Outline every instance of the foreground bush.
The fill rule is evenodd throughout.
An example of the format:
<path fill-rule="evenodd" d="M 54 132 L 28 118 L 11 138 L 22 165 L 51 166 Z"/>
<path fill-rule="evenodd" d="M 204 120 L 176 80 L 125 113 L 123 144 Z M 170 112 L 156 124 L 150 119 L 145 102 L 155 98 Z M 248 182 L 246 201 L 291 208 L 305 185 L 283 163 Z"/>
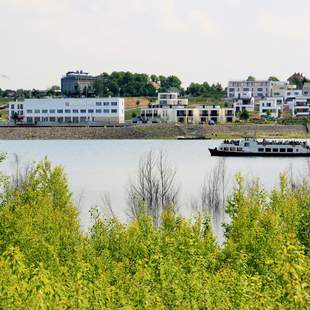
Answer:
<path fill-rule="evenodd" d="M 281 188 L 268 194 L 256 183 L 248 190 L 244 189 L 242 177 L 237 178 L 235 191 L 228 203 L 227 210 L 233 220 L 226 228 L 226 243 L 221 249 L 213 237 L 210 222 L 206 216 L 199 216 L 193 221 L 179 217 L 172 207 L 166 208 L 161 217 L 161 224 L 159 228 L 154 227 L 153 220 L 144 214 L 143 209 L 135 220 L 126 225 L 115 219 L 105 220 L 93 209 L 94 224 L 87 235 L 82 233 L 79 226 L 77 210 L 72 203 L 66 179 L 60 167 L 53 168 L 46 160 L 35 167 L 21 188 L 13 187 L 3 178 L 3 189 L 0 213 L 0 308 L 8 309 L 151 309 L 307 309 L 310 304 L 310 241 L 310 188 L 305 184 L 291 189 L 283 176 L 281 180 Z"/>

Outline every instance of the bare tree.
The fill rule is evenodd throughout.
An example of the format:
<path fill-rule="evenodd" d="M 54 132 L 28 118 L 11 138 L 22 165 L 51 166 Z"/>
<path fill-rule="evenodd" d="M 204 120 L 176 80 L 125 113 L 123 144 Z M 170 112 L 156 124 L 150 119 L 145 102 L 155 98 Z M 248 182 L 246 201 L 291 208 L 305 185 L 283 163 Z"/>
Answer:
<path fill-rule="evenodd" d="M 225 159 L 220 159 L 205 178 L 201 191 L 201 198 L 200 207 L 201 211 L 204 216 L 209 216 L 212 222 L 212 225 L 218 240 L 221 244 L 224 240 L 223 232 L 222 225 L 227 219 L 225 216 L 226 199 L 228 194 L 227 190 L 228 182 Z"/>
<path fill-rule="evenodd" d="M 175 184 L 176 171 L 169 164 L 165 155 L 161 150 L 157 156 L 151 150 L 145 158 L 140 161 L 136 182 L 130 182 L 128 190 L 128 202 L 130 210 L 130 215 L 133 217 L 137 217 L 143 208 L 145 208 L 146 213 L 153 218 L 154 225 L 159 226 L 161 213 L 167 206 L 176 205 L 178 193 L 178 189 Z"/>
<path fill-rule="evenodd" d="M 217 213 L 220 209 L 224 209 L 226 202 L 226 197 L 227 193 L 226 191 L 228 179 L 227 178 L 225 159 L 220 159 L 217 163 L 215 167 L 213 167 L 210 173 L 206 177 L 202 187 L 201 194 L 201 199 L 202 213 L 208 211 L 210 215 Z"/>
<path fill-rule="evenodd" d="M 20 158 L 17 154 L 13 154 L 14 158 L 13 160 L 12 167 L 13 172 L 11 178 L 11 185 L 13 189 L 23 189 L 23 188 L 27 181 L 30 175 L 33 170 L 33 165 L 29 163 L 22 163 L 21 159 Z"/>

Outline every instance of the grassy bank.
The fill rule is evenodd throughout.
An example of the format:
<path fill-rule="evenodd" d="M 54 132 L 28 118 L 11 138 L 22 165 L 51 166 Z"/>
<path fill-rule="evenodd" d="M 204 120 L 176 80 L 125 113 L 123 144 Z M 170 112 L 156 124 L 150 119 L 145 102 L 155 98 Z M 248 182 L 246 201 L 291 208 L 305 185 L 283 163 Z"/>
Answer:
<path fill-rule="evenodd" d="M 304 125 L 264 125 L 242 124 L 225 124 L 213 126 L 207 126 L 193 125 L 189 126 L 170 124 L 148 124 L 126 127 L 115 128 L 109 127 L 32 127 L 28 128 L 18 127 L 10 127 L 6 128 L 0 127 L 0 139 L 91 139 L 175 139 L 180 136 L 197 137 L 205 137 L 214 139 L 237 138 L 248 136 L 277 138 L 310 138 L 310 135 L 307 133 Z"/>

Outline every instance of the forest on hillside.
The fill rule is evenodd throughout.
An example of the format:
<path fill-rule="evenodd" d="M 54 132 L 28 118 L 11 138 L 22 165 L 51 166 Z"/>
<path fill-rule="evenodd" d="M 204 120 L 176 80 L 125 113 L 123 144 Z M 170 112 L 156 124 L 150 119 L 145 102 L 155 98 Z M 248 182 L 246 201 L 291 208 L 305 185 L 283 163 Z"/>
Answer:
<path fill-rule="evenodd" d="M 195 219 L 185 219 L 178 214 L 174 205 L 176 190 L 172 185 L 175 172 L 167 166 L 160 156 L 155 160 L 150 156 L 141 163 L 138 174 L 140 183 L 131 183 L 129 194 L 132 198 L 132 219 L 127 223 L 122 223 L 114 216 L 103 215 L 96 209 L 92 209 L 92 225 L 87 233 L 80 228 L 78 209 L 73 202 L 65 173 L 60 166 L 55 167 L 46 159 L 25 170 L 22 175 L 19 171 L 11 177 L 1 174 L 0 219 L 0 309 L 310 309 L 310 193 L 309 178 L 297 182 L 285 175 L 280 176 L 280 187 L 268 192 L 257 181 L 247 184 L 240 174 L 236 176 L 234 191 L 225 202 L 231 222 L 225 225 L 225 242 L 222 246 L 216 242 L 207 210 L 198 213 Z M 218 204 L 217 183 L 208 182 L 206 201 Z M 152 180 L 153 195 L 151 200 L 146 187 L 142 188 L 143 180 Z M 150 178 L 149 169 L 156 169 L 156 174 Z"/>

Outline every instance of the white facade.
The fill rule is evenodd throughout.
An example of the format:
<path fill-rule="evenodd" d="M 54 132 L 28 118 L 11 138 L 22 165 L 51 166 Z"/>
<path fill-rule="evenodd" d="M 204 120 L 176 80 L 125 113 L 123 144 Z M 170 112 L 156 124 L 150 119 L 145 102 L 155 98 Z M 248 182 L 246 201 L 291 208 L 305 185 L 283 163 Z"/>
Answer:
<path fill-rule="evenodd" d="M 258 98 L 262 98 L 274 96 L 273 92 L 279 92 L 280 88 L 285 88 L 288 84 L 287 82 L 279 81 L 260 80 L 254 81 L 242 80 L 237 81 L 229 81 L 227 89 L 227 97 L 231 99 L 245 99 L 251 97 Z M 278 95 L 281 96 L 281 94 Z"/>
<path fill-rule="evenodd" d="M 283 99 L 286 95 L 286 92 L 289 88 L 289 83 L 285 81 L 279 81 L 277 82 L 273 82 L 271 85 L 271 97 L 283 97 Z"/>
<path fill-rule="evenodd" d="M 141 110 L 141 117 L 143 121 L 150 122 L 158 121 L 168 123 L 200 124 L 204 124 L 209 122 L 211 120 L 216 123 L 233 122 L 235 119 L 235 112 L 233 108 L 222 108 L 218 106 L 203 105 L 198 107 L 190 108 L 180 106 L 176 106 L 171 108 L 164 107 L 152 108 L 145 108 Z"/>
<path fill-rule="evenodd" d="M 283 111 L 284 99 L 281 97 L 277 97 L 279 98 L 272 97 L 274 98 L 267 98 L 260 100 L 258 104 L 259 106 L 259 112 L 261 117 L 270 116 L 274 118 L 278 118 Z"/>
<path fill-rule="evenodd" d="M 305 84 L 304 82 L 303 89 L 303 96 L 308 97 L 310 97 L 310 82 L 306 82 Z"/>
<path fill-rule="evenodd" d="M 255 101 L 253 97 L 249 99 L 241 99 L 237 100 L 233 103 L 233 107 L 234 107 L 236 113 L 240 112 L 245 110 L 249 112 L 253 112 L 255 108 Z"/>
<path fill-rule="evenodd" d="M 124 123 L 124 98 L 47 98 L 45 99 L 26 99 L 23 101 L 11 102 L 9 105 L 9 110 L 10 120 L 17 116 L 20 121 L 31 124 L 36 123 L 78 123 L 101 122 Z"/>
<path fill-rule="evenodd" d="M 289 108 L 291 113 L 293 117 L 309 117 L 310 115 L 310 105 L 309 98 L 303 97 L 298 97 L 289 102 Z"/>
<path fill-rule="evenodd" d="M 161 107 L 170 106 L 187 106 L 188 104 L 188 99 L 182 99 L 178 98 L 178 93 L 158 93 L 158 99 L 156 103 L 157 105 Z"/>
<path fill-rule="evenodd" d="M 286 91 L 285 96 L 285 100 L 288 101 L 292 101 L 298 97 L 304 96 L 303 95 L 303 90 L 299 89 L 290 89 Z"/>

